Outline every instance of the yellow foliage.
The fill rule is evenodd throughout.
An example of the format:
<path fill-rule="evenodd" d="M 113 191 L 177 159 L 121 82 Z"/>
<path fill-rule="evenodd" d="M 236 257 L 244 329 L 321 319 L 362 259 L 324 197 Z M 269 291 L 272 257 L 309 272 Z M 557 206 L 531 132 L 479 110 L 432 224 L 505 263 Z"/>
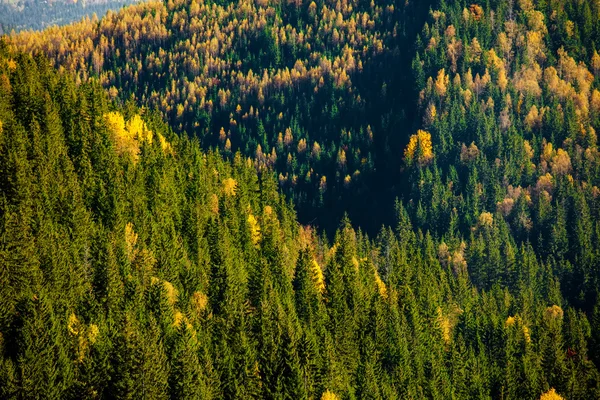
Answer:
<path fill-rule="evenodd" d="M 125 131 L 125 123 L 124 118 L 122 114 L 118 112 L 110 112 L 105 114 L 104 118 L 108 128 L 115 134 L 119 136 L 123 136 L 127 134 Z"/>
<path fill-rule="evenodd" d="M 452 326 L 450 320 L 447 316 L 444 316 L 441 307 L 437 307 L 437 321 L 440 327 L 442 333 L 442 337 L 446 345 L 449 345 L 451 340 L 451 330 Z"/>
<path fill-rule="evenodd" d="M 325 175 L 323 175 L 320 180 L 320 184 L 319 187 L 321 191 L 325 191 L 327 188 L 327 180 Z"/>
<path fill-rule="evenodd" d="M 481 226 L 485 226 L 489 227 L 492 226 L 493 222 L 493 216 L 491 213 L 487 212 L 482 212 L 479 217 L 479 225 Z"/>
<path fill-rule="evenodd" d="M 333 257 L 336 253 L 339 245 L 337 244 L 339 243 L 334 243 L 332 247 L 329 249 L 328 254 L 329 257 Z"/>
<path fill-rule="evenodd" d="M 556 392 L 554 388 L 553 388 L 541 395 L 540 400 L 564 400 L 564 398 L 557 393 Z"/>
<path fill-rule="evenodd" d="M 545 316 L 550 319 L 555 320 L 559 319 L 562 320 L 564 313 L 561 307 L 557 305 L 553 305 L 553 306 L 547 308 L 545 312 Z"/>
<path fill-rule="evenodd" d="M 306 139 L 302 139 L 298 142 L 297 151 L 299 154 L 303 154 L 306 150 L 307 146 Z"/>
<path fill-rule="evenodd" d="M 554 152 L 552 143 L 549 143 L 549 142 L 544 144 L 542 151 L 541 159 L 547 162 L 551 162 L 552 158 L 556 153 Z"/>
<path fill-rule="evenodd" d="M 127 122 L 125 128 L 128 132 L 129 136 L 141 142 L 146 140 L 150 143 L 152 143 L 152 132 L 148 130 L 144 122 L 140 116 L 136 114 Z"/>
<path fill-rule="evenodd" d="M 498 46 L 504 57 L 505 57 L 509 55 L 512 47 L 512 43 L 505 32 L 501 32 L 498 36 Z"/>
<path fill-rule="evenodd" d="M 135 257 L 137 252 L 136 247 L 138 236 L 133 229 L 133 225 L 130 221 L 125 227 L 125 237 L 127 256 L 129 261 L 132 262 Z"/>
<path fill-rule="evenodd" d="M 594 89 L 591 96 L 591 110 L 595 113 L 600 113 L 600 91 L 597 90 L 599 89 Z M 0 134 L 1 132 L 1 124 L 0 126 Z"/>
<path fill-rule="evenodd" d="M 167 154 L 173 154 L 173 149 L 171 145 L 162 134 L 158 133 L 158 135 L 162 151 Z"/>
<path fill-rule="evenodd" d="M 523 334 L 524 339 L 527 344 L 531 343 L 531 339 L 530 332 L 529 328 L 524 324 L 522 320 L 519 316 L 513 317 L 514 316 L 509 316 L 505 322 L 505 326 L 506 328 L 510 328 L 514 327 L 517 323 L 521 326 L 521 330 Z"/>
<path fill-rule="evenodd" d="M 565 80 L 569 82 L 573 82 L 576 76 L 577 72 L 577 64 L 574 58 L 570 57 L 565 49 L 562 46 L 557 52 L 559 56 L 558 64 L 563 76 Z"/>
<path fill-rule="evenodd" d="M 114 100 L 115 99 L 118 97 L 119 91 L 115 86 L 111 86 L 109 90 L 108 91 L 110 98 Z"/>
<path fill-rule="evenodd" d="M 150 144 L 153 142 L 153 133 L 147 127 L 145 123 L 140 116 L 136 114 L 126 123 L 122 114 L 118 112 L 110 112 L 104 115 L 104 119 L 112 139 L 116 147 L 117 154 L 121 155 L 129 153 L 135 162 L 139 158 L 140 146 L 144 141 Z M 167 153 L 172 153 L 172 148 L 169 142 L 160 134 L 158 134 L 162 150 Z"/>
<path fill-rule="evenodd" d="M 339 400 L 339 397 L 334 393 L 328 390 L 324 392 L 321 398 L 321 400 Z"/>
<path fill-rule="evenodd" d="M 465 105 L 468 107 L 471 102 L 473 94 L 470 89 L 467 89 L 462 92 L 464 99 Z"/>
<path fill-rule="evenodd" d="M 360 271 L 359 270 L 359 262 L 357 258 L 353 256 L 352 259 L 352 263 L 354 267 L 356 272 Z"/>
<path fill-rule="evenodd" d="M 476 36 L 472 40 L 470 45 L 468 46 L 469 50 L 470 58 L 469 62 L 470 61 L 477 63 L 481 61 L 481 56 L 483 52 L 483 50 Z"/>
<path fill-rule="evenodd" d="M 548 192 L 546 193 L 551 193 L 554 185 L 553 184 L 553 177 L 550 173 L 546 173 L 545 175 L 540 176 L 536 185 L 536 189 L 538 193 L 542 193 L 544 191 Z"/>
<path fill-rule="evenodd" d="M 514 206 L 514 200 L 511 198 L 504 198 L 502 202 L 497 202 L 497 210 L 501 212 L 504 217 L 508 216 L 511 212 Z"/>
<path fill-rule="evenodd" d="M 432 125 L 435 121 L 437 114 L 437 110 L 434 104 L 430 102 L 427 109 L 424 117 L 424 121 L 426 125 Z"/>
<path fill-rule="evenodd" d="M 522 10 L 527 12 L 533 9 L 533 4 L 532 0 L 519 0 L 518 2 L 519 6 Z"/>
<path fill-rule="evenodd" d="M 529 141 L 525 139 L 524 144 L 524 148 L 527 155 L 529 159 L 532 159 L 534 156 L 534 151 Z"/>
<path fill-rule="evenodd" d="M 552 158 L 552 171 L 555 176 L 559 176 L 567 174 L 571 171 L 571 162 L 569 154 L 564 150 L 559 148 L 556 153 Z"/>
<path fill-rule="evenodd" d="M 545 60 L 543 36 L 539 32 L 535 31 L 528 31 L 526 34 L 527 40 L 526 54 L 527 54 L 528 60 L 531 64 L 537 60 Z"/>
<path fill-rule="evenodd" d="M 134 135 L 126 129 L 124 119 L 122 114 L 118 112 L 111 112 L 105 115 L 105 120 L 111 134 L 112 138 L 115 143 L 117 154 L 121 155 L 126 153 L 131 155 L 134 160 L 137 160 L 139 153 L 139 145 Z"/>
<path fill-rule="evenodd" d="M 315 286 L 320 293 L 323 293 L 325 289 L 325 285 L 324 276 L 321 268 L 315 259 L 314 261 L 313 259 L 311 266 L 311 277 L 315 285 Z"/>
<path fill-rule="evenodd" d="M 205 310 L 208 303 L 208 297 L 203 293 L 199 291 L 197 291 L 192 295 L 191 302 L 193 307 L 196 312 L 199 313 Z"/>
<path fill-rule="evenodd" d="M 169 282 L 164 280 L 163 285 L 164 289 L 166 293 L 167 299 L 170 305 L 173 306 L 175 303 L 177 299 L 178 293 L 177 289 Z"/>
<path fill-rule="evenodd" d="M 338 164 L 340 167 L 344 167 L 346 164 L 347 159 L 346 156 L 344 149 L 340 149 L 338 153 L 338 157 L 337 158 Z"/>
<path fill-rule="evenodd" d="M 173 327 L 178 328 L 182 325 L 181 324 L 184 320 L 184 316 L 180 311 L 176 311 L 174 315 Z"/>
<path fill-rule="evenodd" d="M 478 21 L 482 19 L 484 15 L 484 11 L 482 7 L 480 6 L 475 4 L 471 4 L 469 8 L 471 15 L 475 21 Z"/>
<path fill-rule="evenodd" d="M 507 84 L 508 86 L 508 80 L 505 69 L 503 68 L 499 70 L 498 74 L 497 83 L 499 87 L 502 91 L 506 90 Z"/>
<path fill-rule="evenodd" d="M 523 333 L 524 337 L 526 343 L 531 343 L 531 339 L 530 332 L 529 328 L 525 325 L 523 325 L 522 328 Z"/>
<path fill-rule="evenodd" d="M 542 91 L 539 85 L 540 80 L 542 75 L 542 71 L 540 67 L 537 63 L 533 63 L 533 65 L 529 68 L 523 65 L 520 71 L 515 74 L 514 83 L 515 88 L 521 93 L 525 95 L 529 94 L 538 97 L 542 95 Z"/>
<path fill-rule="evenodd" d="M 387 288 L 385 284 L 382 280 L 376 269 L 374 272 L 375 276 L 375 280 L 379 293 L 380 294 L 382 298 L 387 299 L 388 297 Z"/>
<path fill-rule="evenodd" d="M 526 127 L 530 130 L 541 127 L 543 113 L 541 114 L 540 114 L 536 105 L 533 105 L 525 118 L 524 122 Z"/>
<path fill-rule="evenodd" d="M 447 87 L 449 83 L 449 76 L 445 74 L 445 69 L 442 68 L 442 69 L 438 71 L 437 80 L 436 78 L 435 85 L 435 90 L 437 94 L 441 97 L 444 97 L 447 91 Z"/>
<path fill-rule="evenodd" d="M 253 244 L 253 245 L 257 246 L 261 238 L 261 230 L 257 220 L 256 219 L 253 214 L 249 213 L 247 220 L 250 232 L 250 238 Z"/>
<path fill-rule="evenodd" d="M 90 324 L 88 328 L 88 341 L 90 344 L 94 344 L 95 343 L 99 333 L 99 329 L 97 325 L 95 324 Z"/>
<path fill-rule="evenodd" d="M 493 49 L 492 49 L 487 52 L 487 54 L 488 68 L 492 66 L 496 68 L 497 70 L 504 69 L 504 61 L 497 55 L 495 50 Z"/>
<path fill-rule="evenodd" d="M 217 215 L 219 212 L 219 200 L 217 195 L 213 193 L 209 198 L 208 203 L 209 210 L 214 214 Z"/>
<path fill-rule="evenodd" d="M 547 31 L 546 25 L 544 20 L 545 18 L 542 12 L 535 10 L 533 10 L 527 13 L 527 22 L 530 29 L 537 32 L 546 33 Z"/>
<path fill-rule="evenodd" d="M 412 135 L 404 152 L 405 159 L 410 162 L 415 161 L 415 155 L 416 157 L 416 161 L 422 166 L 427 164 L 434 158 L 430 133 L 422 130 L 418 130 L 417 134 Z"/>
<path fill-rule="evenodd" d="M 344 185 L 346 188 L 350 186 L 351 182 L 351 177 L 350 175 L 346 175 L 344 179 Z"/>
<path fill-rule="evenodd" d="M 71 314 L 68 319 L 67 328 L 70 334 L 76 337 L 79 333 L 80 325 L 80 323 L 78 319 L 74 313 L 71 313 Z"/>
<path fill-rule="evenodd" d="M 474 142 L 473 141 L 469 147 L 468 147 L 464 144 L 462 145 L 461 150 L 460 158 L 461 162 L 467 162 L 471 161 L 475 159 L 479 156 L 480 153 L 477 146 L 476 146 Z"/>
<path fill-rule="evenodd" d="M 451 70 L 456 73 L 457 69 L 457 64 L 458 60 L 462 53 L 463 46 L 461 40 L 456 40 L 456 38 L 453 38 L 447 46 L 447 56 L 451 63 Z"/>
<path fill-rule="evenodd" d="M 232 178 L 227 178 L 223 180 L 223 193 L 227 196 L 235 196 L 237 188 L 237 181 Z"/>

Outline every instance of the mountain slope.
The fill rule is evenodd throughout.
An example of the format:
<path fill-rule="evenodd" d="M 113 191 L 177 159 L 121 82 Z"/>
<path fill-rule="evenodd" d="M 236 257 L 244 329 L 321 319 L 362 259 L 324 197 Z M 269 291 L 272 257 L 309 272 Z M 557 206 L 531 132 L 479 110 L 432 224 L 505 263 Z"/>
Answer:
<path fill-rule="evenodd" d="M 413 21 L 429 7 L 423 2 L 398 8 L 391 2 L 376 3 L 348 2 L 278 2 L 241 0 L 237 2 L 215 3 L 197 1 L 153 2 L 131 6 L 117 14 L 112 13 L 98 23 L 82 23 L 41 33 L 24 33 L 12 38 L 14 44 L 33 53 L 44 53 L 84 81 L 95 75 L 113 96 L 126 100 L 133 96 L 140 104 L 157 107 L 178 132 L 185 131 L 199 137 L 203 146 L 219 147 L 226 155 L 241 150 L 245 155 L 253 157 L 258 168 L 271 167 L 276 171 L 282 188 L 295 201 L 302 221 L 315 221 L 325 229 L 335 227 L 344 209 L 367 227 L 374 218 L 369 230 L 375 233 L 382 221 L 376 212 L 385 208 L 389 217 L 393 198 L 385 194 L 386 181 L 400 170 L 399 159 L 393 151 L 405 142 L 395 130 L 411 121 L 403 116 L 403 109 L 414 104 L 398 96 L 398 91 L 411 91 L 396 74 L 400 68 L 408 76 L 415 28 Z M 363 208 L 348 200 L 349 195 L 362 199 Z M 373 214 L 370 219 L 362 217 L 368 208 Z"/>
<path fill-rule="evenodd" d="M 399 9 L 387 3 L 207 3 L 176 1 L 136 5 L 95 24 L 83 23 L 38 34 L 26 33 L 6 39 L 13 50 L 2 48 L 0 162 L 2 179 L 0 276 L 6 283 L 0 306 L 0 386 L 3 397 L 28 397 L 47 391 L 49 397 L 354 398 L 491 398 L 498 399 L 599 398 L 600 326 L 599 272 L 600 258 L 600 175 L 596 133 L 600 126 L 599 3 L 572 0 L 493 1 L 482 3 L 440 1 L 426 14 L 427 4 Z M 347 208 L 380 230 L 370 238 L 339 216 Z M 338 227 L 329 244 L 323 230 L 297 223 L 289 201 L 299 205 L 300 221 L 324 225 L 324 215 Z M 59 72 L 51 71 L 42 55 L 35 60 L 13 51 L 50 55 Z M 383 218 L 384 210 L 372 204 L 394 208 L 394 218 Z M 38 389 L 28 385 L 34 375 L 44 377 Z M 57 249 L 55 243 L 68 244 L 67 251 Z M 290 197 L 277 193 L 277 183 Z M 390 197 L 402 195 L 394 207 Z"/>
<path fill-rule="evenodd" d="M 8 0 L 0 1 L 0 34 L 7 34 L 14 30 L 17 31 L 33 29 L 34 30 L 40 30 L 55 25 L 63 25 L 83 19 L 84 17 L 91 18 L 95 15 L 102 17 L 108 10 L 121 8 L 124 5 L 134 2 L 136 0 L 87 0 L 79 2 L 70 0 L 46 1 L 48 0 L 26 0 L 22 1 Z"/>

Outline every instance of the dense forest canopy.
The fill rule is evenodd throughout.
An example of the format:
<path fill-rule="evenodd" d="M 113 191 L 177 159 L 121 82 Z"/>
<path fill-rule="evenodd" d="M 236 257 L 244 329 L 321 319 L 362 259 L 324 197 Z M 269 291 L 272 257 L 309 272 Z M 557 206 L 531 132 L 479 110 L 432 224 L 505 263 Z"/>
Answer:
<path fill-rule="evenodd" d="M 482 399 L 600 399 L 600 159 L 596 133 L 600 125 L 600 1 L 564 0 L 518 0 L 397 2 L 240 0 L 232 1 L 167 0 L 133 5 L 99 19 L 1 38 L 0 47 L 0 398 L 65 398 Z"/>
<path fill-rule="evenodd" d="M 315 221 L 332 233 L 345 211 L 373 233 L 377 232 L 384 217 L 391 218 L 394 193 L 389 191 L 401 167 L 398 149 L 405 143 L 395 132 L 402 126 L 413 122 L 405 116 L 404 107 L 414 108 L 414 103 L 396 95 L 407 87 L 413 87 L 410 65 L 414 36 L 423 23 L 415 24 L 415 16 L 426 13 L 428 5 L 422 1 L 399 8 L 390 0 L 381 3 L 352 1 L 315 3 L 258 1 L 211 2 L 179 1 L 141 3 L 108 15 L 97 23 L 86 21 L 70 26 L 38 32 L 26 32 L 11 39 L 15 44 L 33 53 L 45 53 L 59 66 L 76 73 L 77 80 L 98 79 L 113 97 L 126 101 L 133 96 L 140 104 L 158 109 L 176 131 L 189 133 L 199 138 L 204 147 L 217 147 L 228 156 L 239 150 L 253 158 L 258 168 L 274 168 L 281 187 L 297 206 L 302 222 Z M 367 209 L 372 215 L 365 218 Z"/>

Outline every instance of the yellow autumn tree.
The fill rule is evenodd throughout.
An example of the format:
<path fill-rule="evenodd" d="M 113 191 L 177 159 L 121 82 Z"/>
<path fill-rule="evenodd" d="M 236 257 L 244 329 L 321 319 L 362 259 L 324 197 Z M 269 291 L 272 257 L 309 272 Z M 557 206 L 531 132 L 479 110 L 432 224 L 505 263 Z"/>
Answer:
<path fill-rule="evenodd" d="M 417 133 L 411 136 L 408 144 L 404 151 L 404 155 L 407 163 L 411 164 L 416 161 L 421 166 L 429 164 L 434 157 L 430 133 L 422 130 L 418 130 Z"/>
<path fill-rule="evenodd" d="M 205 310 L 207 305 L 208 305 L 208 296 L 200 291 L 196 291 L 192 296 L 190 301 L 193 308 L 197 313 L 200 313 Z"/>
<path fill-rule="evenodd" d="M 561 176 L 570 173 L 571 169 L 571 162 L 569 154 L 563 149 L 559 148 L 556 153 L 552 158 L 552 164 L 551 162 L 552 171 L 555 176 Z"/>
<path fill-rule="evenodd" d="M 445 69 L 442 68 L 442 69 L 438 71 L 438 74 L 435 83 L 435 91 L 440 97 L 444 97 L 447 91 L 447 89 L 449 82 L 449 76 L 445 74 Z"/>
<path fill-rule="evenodd" d="M 145 142 L 152 144 L 154 135 L 148 128 L 140 115 L 136 114 L 126 123 L 123 116 L 120 112 L 112 112 L 105 114 L 104 119 L 111 138 L 115 145 L 118 155 L 128 154 L 132 157 L 134 161 L 137 161 L 140 151 L 140 145 Z M 159 141 L 162 149 L 165 153 L 173 153 L 172 145 L 165 139 L 163 135 L 158 134 Z"/>
<path fill-rule="evenodd" d="M 152 143 L 153 136 L 151 131 L 147 128 L 145 123 L 139 115 L 136 114 L 126 123 L 125 128 L 127 130 L 129 137 L 130 137 L 139 142 L 147 141 L 150 143 Z"/>
<path fill-rule="evenodd" d="M 313 259 L 310 268 L 311 273 L 311 277 L 315 285 L 315 286 L 320 293 L 323 293 L 325 289 L 325 284 L 323 272 L 317 261 Z"/>
<path fill-rule="evenodd" d="M 424 116 L 424 124 L 428 126 L 431 126 L 435 121 L 437 114 L 437 110 L 434 104 L 432 103 L 431 102 L 428 106 Z"/>
<path fill-rule="evenodd" d="M 129 261 L 132 262 L 135 257 L 137 252 L 136 247 L 138 236 L 133 229 L 133 224 L 130 222 L 126 224 L 125 231 L 125 237 L 127 256 Z"/>
<path fill-rule="evenodd" d="M 253 214 L 249 213 L 247 220 L 250 233 L 250 238 L 254 246 L 258 246 L 258 244 L 261 238 L 261 233 L 260 226 L 257 221 Z"/>
<path fill-rule="evenodd" d="M 540 398 L 540 400 L 564 400 L 564 398 L 558 394 L 554 388 L 553 388 L 548 391 L 542 394 Z"/>
<path fill-rule="evenodd" d="M 179 294 L 177 289 L 175 288 L 173 284 L 167 281 L 163 281 L 163 287 L 168 301 L 171 306 L 174 306 L 177 300 L 178 294 Z"/>
<path fill-rule="evenodd" d="M 446 345 L 450 344 L 451 340 L 451 328 L 452 328 L 450 320 L 447 316 L 444 316 L 441 307 L 437 307 L 437 315 L 436 320 L 439 325 L 442 335 L 443 340 Z"/>
<path fill-rule="evenodd" d="M 339 400 L 339 398 L 335 393 L 328 390 L 326 390 L 323 394 L 321 398 L 321 400 Z"/>
<path fill-rule="evenodd" d="M 385 284 L 382 280 L 377 270 L 375 268 L 374 273 L 375 277 L 375 281 L 379 293 L 382 298 L 387 299 L 388 297 L 387 288 Z"/>
<path fill-rule="evenodd" d="M 227 196 L 232 197 L 230 196 L 235 196 L 237 188 L 237 183 L 235 179 L 231 178 L 227 178 L 223 180 L 222 187 L 223 193 Z"/>
<path fill-rule="evenodd" d="M 491 227 L 493 224 L 493 216 L 491 213 L 487 212 L 482 212 L 479 217 L 478 219 L 478 223 L 480 227 Z"/>
<path fill-rule="evenodd" d="M 535 128 L 539 128 L 541 126 L 543 114 L 539 112 L 539 111 L 536 105 L 532 105 L 531 109 L 527 115 L 524 120 L 524 123 L 528 130 L 531 130 Z"/>
<path fill-rule="evenodd" d="M 591 97 L 591 103 L 590 101 L 591 109 L 596 114 L 600 113 L 600 92 L 596 89 L 593 90 Z"/>
<path fill-rule="evenodd" d="M 545 317 L 551 320 L 562 320 L 564 313 L 563 309 L 560 306 L 556 305 L 552 305 L 545 310 Z"/>
<path fill-rule="evenodd" d="M 105 115 L 104 119 L 112 140 L 115 143 L 117 154 L 121 155 L 124 154 L 130 154 L 134 160 L 137 160 L 139 153 L 139 146 L 136 139 L 126 128 L 124 117 L 120 112 L 110 112 Z"/>

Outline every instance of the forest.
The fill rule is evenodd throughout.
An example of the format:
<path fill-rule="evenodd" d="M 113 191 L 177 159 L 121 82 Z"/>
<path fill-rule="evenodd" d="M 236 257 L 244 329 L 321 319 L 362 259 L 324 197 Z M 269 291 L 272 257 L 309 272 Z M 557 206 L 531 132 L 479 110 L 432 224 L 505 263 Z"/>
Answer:
<path fill-rule="evenodd" d="M 94 19 L 94 16 L 103 16 L 109 10 L 114 10 L 138 0 L 83 0 L 80 2 L 73 0 L 0 0 L 0 35 L 5 34 L 9 34 L 12 30 L 18 31 L 30 29 L 40 30 L 55 25 L 63 25 L 86 18 Z"/>
<path fill-rule="evenodd" d="M 600 399 L 600 155 L 597 134 L 600 124 L 600 0 L 436 0 L 413 2 L 338 0 L 169 0 L 137 3 L 95 19 L 0 37 L 0 398 L 253 399 Z"/>

